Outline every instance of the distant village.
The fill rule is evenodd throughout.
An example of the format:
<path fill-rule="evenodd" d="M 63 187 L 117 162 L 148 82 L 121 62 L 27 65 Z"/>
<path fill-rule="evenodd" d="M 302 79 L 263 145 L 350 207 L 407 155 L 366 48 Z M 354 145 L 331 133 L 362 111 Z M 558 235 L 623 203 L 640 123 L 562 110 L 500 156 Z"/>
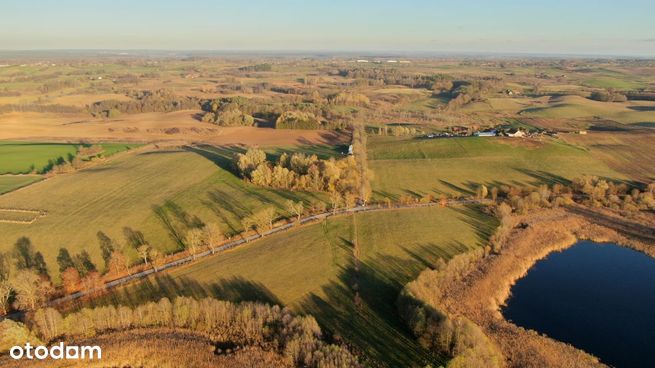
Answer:
<path fill-rule="evenodd" d="M 481 130 L 477 130 L 473 128 L 465 126 L 454 126 L 448 127 L 448 131 L 444 132 L 426 134 L 425 137 L 430 139 L 435 138 L 462 137 L 472 136 L 481 137 L 495 137 L 499 136 L 517 138 L 527 138 L 545 136 L 557 137 L 559 132 L 541 129 L 529 130 L 521 128 L 513 127 L 509 125 L 500 125 L 493 128 Z"/>

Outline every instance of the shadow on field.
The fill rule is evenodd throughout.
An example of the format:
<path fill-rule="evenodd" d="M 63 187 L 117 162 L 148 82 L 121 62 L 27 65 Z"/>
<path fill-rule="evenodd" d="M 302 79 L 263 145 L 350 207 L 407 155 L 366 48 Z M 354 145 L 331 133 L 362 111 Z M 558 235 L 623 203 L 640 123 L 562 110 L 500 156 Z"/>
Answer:
<path fill-rule="evenodd" d="M 325 297 L 312 294 L 298 303 L 300 310 L 315 317 L 325 332 L 331 335 L 334 340 L 343 341 L 368 360 L 372 360 L 371 366 L 402 367 L 413 367 L 438 366 L 445 363 L 445 360 L 435 356 L 420 346 L 400 318 L 395 303 L 400 291 L 409 277 L 407 275 L 400 280 L 397 276 L 406 272 L 407 260 L 386 256 L 360 262 L 358 272 L 353 266 L 343 269 L 338 282 L 333 282 L 321 288 Z M 354 290 L 359 290 L 358 297 Z"/>
<path fill-rule="evenodd" d="M 354 244 L 347 234 L 334 234 L 337 241 L 332 245 L 346 251 L 347 257 L 333 259 L 339 270 L 337 279 L 320 287 L 321 291 L 309 294 L 293 302 L 291 306 L 294 311 L 313 315 L 327 336 L 338 342 L 344 342 L 356 352 L 362 355 L 370 367 L 437 367 L 446 363 L 445 357 L 435 355 L 421 346 L 406 326 L 397 309 L 396 302 L 402 288 L 424 270 L 431 267 L 441 258 L 448 259 L 454 255 L 484 244 L 493 230 L 495 223 L 475 205 L 452 207 L 456 214 L 477 231 L 477 244 L 465 244 L 451 240 L 443 242 L 428 242 L 412 247 L 401 242 L 396 246 L 405 254 L 393 255 L 366 249 L 374 249 L 361 244 L 363 253 L 354 259 Z M 256 301 L 282 305 L 281 301 L 270 290 L 267 285 L 275 285 L 277 278 L 287 277 L 283 272 L 264 284 L 241 277 L 219 278 L 216 270 L 206 267 L 203 272 L 196 272 L 201 263 L 194 266 L 194 274 L 209 279 L 213 277 L 216 281 L 204 283 L 185 276 L 174 277 L 164 274 L 148 278 L 136 284 L 120 288 L 91 302 L 92 305 L 136 305 L 166 297 L 186 296 L 200 298 L 209 296 L 228 301 Z M 434 228 L 435 232 L 449 230 Z M 184 266 L 179 271 L 184 274 Z"/>
<path fill-rule="evenodd" d="M 454 191 L 458 192 L 463 195 L 471 195 L 475 194 L 475 192 L 468 189 L 451 183 L 444 180 L 439 180 L 440 183 Z"/>
<path fill-rule="evenodd" d="M 210 297 L 233 302 L 256 301 L 272 304 L 282 304 L 264 285 L 247 280 L 241 277 L 235 277 L 223 279 L 210 283 L 202 283 L 186 277 L 173 277 L 166 273 L 145 279 L 138 283 L 112 290 L 110 293 L 87 302 L 85 306 L 125 305 L 134 306 L 166 297 L 172 300 L 178 296 L 199 298 Z M 84 306 L 76 302 L 78 308 Z"/>
<path fill-rule="evenodd" d="M 490 238 L 498 224 L 498 220 L 494 217 L 489 216 L 481 211 L 481 206 L 476 204 L 473 204 L 460 207 L 452 207 L 452 209 L 462 215 L 463 221 L 467 223 L 475 230 L 478 240 L 477 246 L 484 246 L 487 244 L 487 240 Z"/>
<path fill-rule="evenodd" d="M 184 249 L 184 237 L 188 230 L 196 228 L 202 228 L 205 224 L 201 219 L 194 215 L 190 214 L 174 202 L 169 200 L 161 206 L 153 206 L 152 210 L 160 220 L 168 232 L 170 237 L 177 243 L 180 249 Z"/>
<path fill-rule="evenodd" d="M 185 146 L 183 150 L 195 153 L 209 160 L 222 169 L 232 173 L 236 175 L 235 168 L 233 164 L 233 158 L 236 153 L 245 153 L 246 149 L 243 147 L 234 145 L 224 146 L 198 145 L 200 146 Z"/>

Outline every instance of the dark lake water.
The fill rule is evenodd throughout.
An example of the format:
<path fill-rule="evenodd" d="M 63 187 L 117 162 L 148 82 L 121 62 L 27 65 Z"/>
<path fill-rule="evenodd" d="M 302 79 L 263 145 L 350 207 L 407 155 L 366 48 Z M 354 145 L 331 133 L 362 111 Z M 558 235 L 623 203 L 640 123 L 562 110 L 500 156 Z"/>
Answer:
<path fill-rule="evenodd" d="M 612 244 L 582 241 L 565 251 L 552 254 L 535 264 L 524 278 L 518 280 L 512 289 L 512 295 L 502 313 L 507 319 L 520 326 L 538 331 L 558 340 L 569 343 L 598 357 L 605 363 L 620 368 L 655 367 L 655 337 L 655 260 L 641 253 Z"/>

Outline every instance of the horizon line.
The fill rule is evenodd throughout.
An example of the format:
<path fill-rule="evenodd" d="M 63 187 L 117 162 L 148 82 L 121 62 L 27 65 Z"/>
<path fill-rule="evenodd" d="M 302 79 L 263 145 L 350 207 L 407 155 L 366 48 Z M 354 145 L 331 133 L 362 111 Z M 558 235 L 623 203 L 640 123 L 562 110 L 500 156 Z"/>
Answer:
<path fill-rule="evenodd" d="M 603 53 L 538 52 L 534 51 L 516 52 L 492 51 L 446 51 L 424 50 L 364 50 L 332 49 L 328 50 L 312 49 L 209 49 L 195 48 L 187 49 L 145 48 L 42 48 L 8 49 L 0 48 L 0 54 L 41 53 L 113 53 L 119 55 L 106 55 L 110 56 L 130 56 L 129 53 L 175 53 L 204 54 L 259 55 L 293 56 L 304 55 L 320 56 L 325 55 L 336 56 L 340 55 L 390 57 L 402 56 L 411 58 L 426 57 L 521 57 L 546 58 L 608 58 L 655 59 L 655 54 Z"/>

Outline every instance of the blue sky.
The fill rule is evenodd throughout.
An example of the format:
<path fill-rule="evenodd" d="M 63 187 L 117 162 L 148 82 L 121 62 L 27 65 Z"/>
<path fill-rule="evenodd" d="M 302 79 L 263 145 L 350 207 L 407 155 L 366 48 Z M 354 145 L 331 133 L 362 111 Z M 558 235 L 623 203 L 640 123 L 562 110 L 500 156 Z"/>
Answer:
<path fill-rule="evenodd" d="M 421 0 L 371 1 L 321 0 L 274 0 L 226 1 L 190 0 L 183 1 L 125 0 L 100 1 L 96 0 L 1 0 L 0 5 L 0 49 L 152 49 L 370 51 L 547 53 L 655 56 L 655 0 L 591 1 L 474 0 L 464 1 Z"/>

